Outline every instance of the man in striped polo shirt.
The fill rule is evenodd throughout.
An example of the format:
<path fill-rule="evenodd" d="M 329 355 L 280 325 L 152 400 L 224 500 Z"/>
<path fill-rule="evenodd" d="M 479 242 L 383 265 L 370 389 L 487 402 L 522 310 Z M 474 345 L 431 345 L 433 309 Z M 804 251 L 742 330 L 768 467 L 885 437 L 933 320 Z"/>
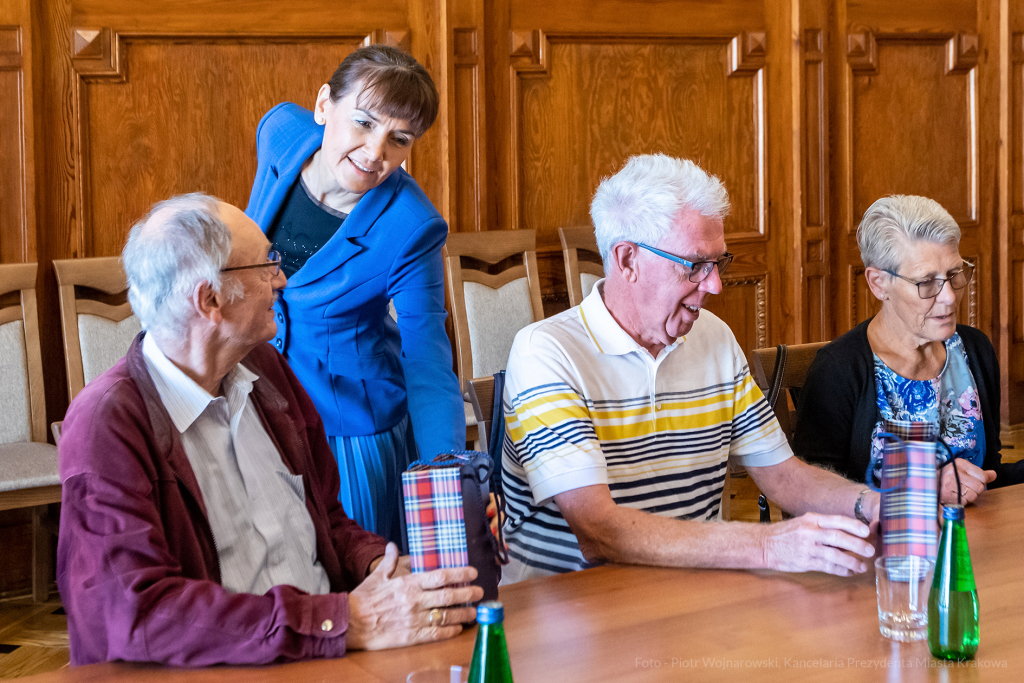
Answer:
<path fill-rule="evenodd" d="M 744 356 L 727 324 L 702 308 L 707 296 L 721 292 L 721 274 L 733 259 L 726 251 L 723 223 L 730 201 L 723 185 L 691 162 L 658 155 L 633 156 L 623 169 L 600 184 L 590 208 L 606 274 L 581 305 L 521 330 L 515 339 L 508 362 L 504 399 L 507 433 L 502 463 L 507 506 L 506 535 L 512 560 L 504 573 L 504 583 L 584 568 L 603 562 L 692 567 L 769 568 L 785 571 L 824 571 L 842 576 L 865 571 L 875 549 L 869 539 L 869 523 L 877 521 L 878 495 L 829 472 L 796 460 L 771 410 L 751 378 Z M 778 524 L 704 523 L 717 517 L 729 457 L 745 467 L 763 492 L 796 517 Z"/>

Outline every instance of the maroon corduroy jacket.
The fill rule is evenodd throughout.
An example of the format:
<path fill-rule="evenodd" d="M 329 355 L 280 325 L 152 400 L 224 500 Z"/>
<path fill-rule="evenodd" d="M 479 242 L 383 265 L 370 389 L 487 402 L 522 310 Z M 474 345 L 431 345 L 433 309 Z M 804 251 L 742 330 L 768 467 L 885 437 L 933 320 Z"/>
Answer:
<path fill-rule="evenodd" d="M 221 586 L 219 560 L 201 493 L 178 434 L 149 375 L 142 351 L 143 332 L 137 337 L 124 359 L 88 385 L 71 404 L 64 422 L 59 452 L 62 493 L 57 578 L 68 621 L 72 665 L 115 660 L 144 661 L 175 665 L 250 664 L 344 656 L 348 614 L 347 593 L 365 577 L 371 561 L 384 553 L 386 540 L 364 530 L 347 517 L 338 501 L 339 477 L 318 413 L 284 359 L 269 344 L 260 344 L 242 362 L 259 376 L 250 398 L 290 472 L 303 476 L 308 511 L 316 529 L 317 555 L 330 580 L 332 593 L 314 597 L 290 586 L 277 586 L 264 595 L 231 594 Z"/>

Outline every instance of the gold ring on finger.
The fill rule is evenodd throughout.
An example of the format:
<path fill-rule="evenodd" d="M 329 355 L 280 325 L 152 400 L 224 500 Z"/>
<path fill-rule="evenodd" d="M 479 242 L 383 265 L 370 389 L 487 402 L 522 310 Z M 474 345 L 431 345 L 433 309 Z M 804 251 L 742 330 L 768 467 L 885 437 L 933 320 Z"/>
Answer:
<path fill-rule="evenodd" d="M 438 626 L 443 626 L 445 621 L 445 612 L 439 608 L 435 608 L 429 611 L 428 622 L 431 626 L 437 625 Z"/>

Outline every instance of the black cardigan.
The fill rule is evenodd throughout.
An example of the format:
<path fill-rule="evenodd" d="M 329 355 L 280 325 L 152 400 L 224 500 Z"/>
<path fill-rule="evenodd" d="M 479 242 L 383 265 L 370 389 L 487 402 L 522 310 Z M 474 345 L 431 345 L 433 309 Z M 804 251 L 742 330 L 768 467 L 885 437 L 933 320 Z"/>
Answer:
<path fill-rule="evenodd" d="M 805 460 L 826 466 L 852 480 L 863 483 L 871 452 L 871 434 L 880 417 L 877 406 L 873 355 L 867 336 L 868 319 L 821 349 L 816 355 L 800 393 L 794 444 L 794 451 Z M 997 476 L 990 489 L 1024 481 L 1024 462 L 1001 464 L 1000 417 L 1000 378 L 998 362 L 990 341 L 981 331 L 965 325 L 957 325 L 957 331 L 963 341 L 970 369 L 977 386 L 984 427 L 986 447 L 983 469 L 997 471 Z"/>

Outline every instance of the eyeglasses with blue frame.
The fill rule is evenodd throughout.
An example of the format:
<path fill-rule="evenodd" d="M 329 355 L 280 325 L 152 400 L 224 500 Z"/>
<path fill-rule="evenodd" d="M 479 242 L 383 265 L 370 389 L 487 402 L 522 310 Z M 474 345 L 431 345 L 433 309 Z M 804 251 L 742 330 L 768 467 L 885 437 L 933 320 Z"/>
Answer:
<path fill-rule="evenodd" d="M 726 252 L 718 260 L 698 261 L 691 261 L 648 245 L 643 243 L 634 243 L 639 247 L 647 250 L 657 255 L 684 266 L 690 269 L 688 280 L 692 283 L 699 283 L 705 280 L 711 273 L 716 265 L 719 271 L 719 276 L 723 276 L 734 258 L 733 254 Z"/>

